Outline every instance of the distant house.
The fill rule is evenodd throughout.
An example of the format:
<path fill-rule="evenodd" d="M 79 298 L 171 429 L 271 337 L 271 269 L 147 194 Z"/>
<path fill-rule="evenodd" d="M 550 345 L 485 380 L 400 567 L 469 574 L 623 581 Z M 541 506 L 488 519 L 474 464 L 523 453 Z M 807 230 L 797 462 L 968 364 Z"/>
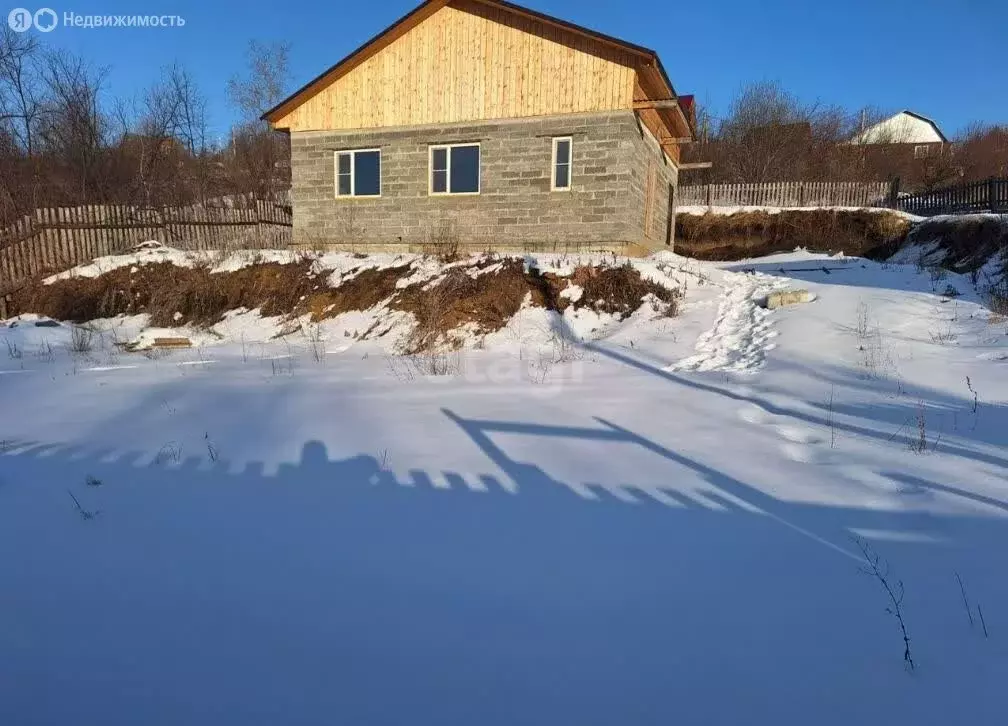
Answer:
<path fill-rule="evenodd" d="M 934 121 L 924 116 L 908 110 L 905 110 L 866 128 L 854 137 L 850 143 L 856 145 L 904 145 L 908 148 L 912 147 L 914 158 L 926 157 L 941 151 L 948 140 Z"/>
<path fill-rule="evenodd" d="M 262 116 L 274 127 L 290 134 L 294 243 L 391 249 L 421 247 L 449 236 L 475 248 L 617 248 L 627 243 L 672 244 L 675 192 L 680 164 L 680 145 L 694 139 L 692 98 L 678 96 L 655 51 L 500 0 L 428 0 Z"/>

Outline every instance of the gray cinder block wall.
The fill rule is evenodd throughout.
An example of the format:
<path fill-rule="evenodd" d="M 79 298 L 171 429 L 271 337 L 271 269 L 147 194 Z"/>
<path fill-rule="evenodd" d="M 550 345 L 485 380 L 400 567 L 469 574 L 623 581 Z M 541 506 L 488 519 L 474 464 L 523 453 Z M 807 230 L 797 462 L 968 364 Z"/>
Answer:
<path fill-rule="evenodd" d="M 635 159 L 632 165 L 632 186 L 634 205 L 638 211 L 637 220 L 637 239 L 649 247 L 665 245 L 670 249 L 674 246 L 674 229 L 675 190 L 678 184 L 678 170 L 674 165 L 667 161 L 657 141 L 651 133 L 642 124 L 641 132 L 634 137 L 634 149 Z M 649 225 L 645 225 L 646 215 L 647 183 L 651 168 L 655 169 L 655 183 L 653 191 L 653 211 Z"/>
<path fill-rule="evenodd" d="M 629 111 L 460 124 L 335 132 L 296 132 L 291 134 L 292 193 L 295 245 L 398 251 L 417 249 L 443 238 L 446 229 L 468 249 L 519 249 L 538 250 L 615 249 L 631 243 L 665 244 L 668 184 L 675 184 L 675 167 L 666 167 L 655 142 Z M 470 196 L 432 196 L 428 194 L 429 145 L 468 142 L 481 143 L 481 192 Z M 381 197 L 335 198 L 334 152 L 358 148 L 381 148 Z M 572 136 L 572 190 L 551 192 L 552 137 Z M 653 227 L 661 234 L 644 235 L 644 198 L 649 159 L 659 168 L 660 186 Z"/>

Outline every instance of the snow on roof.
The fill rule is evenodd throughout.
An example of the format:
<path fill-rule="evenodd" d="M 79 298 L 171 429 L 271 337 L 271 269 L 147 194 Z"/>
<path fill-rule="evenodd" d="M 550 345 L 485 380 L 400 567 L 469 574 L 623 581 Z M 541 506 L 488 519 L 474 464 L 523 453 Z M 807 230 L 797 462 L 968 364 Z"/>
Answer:
<path fill-rule="evenodd" d="M 902 143 L 910 144 L 945 143 L 947 139 L 934 121 L 924 116 L 908 110 L 904 110 L 866 129 L 851 140 L 853 144 Z"/>

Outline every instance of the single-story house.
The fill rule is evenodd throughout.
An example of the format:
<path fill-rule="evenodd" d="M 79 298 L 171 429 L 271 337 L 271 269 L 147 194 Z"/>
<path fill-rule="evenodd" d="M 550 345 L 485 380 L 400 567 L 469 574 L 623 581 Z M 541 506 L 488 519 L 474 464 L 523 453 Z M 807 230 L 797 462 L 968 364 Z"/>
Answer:
<path fill-rule="evenodd" d="M 472 249 L 616 249 L 632 243 L 655 247 L 672 245 L 680 145 L 694 140 L 692 98 L 678 96 L 656 52 L 502 0 L 428 0 L 263 115 L 264 120 L 290 135 L 294 244 L 364 249 L 416 249 L 452 238 Z"/>

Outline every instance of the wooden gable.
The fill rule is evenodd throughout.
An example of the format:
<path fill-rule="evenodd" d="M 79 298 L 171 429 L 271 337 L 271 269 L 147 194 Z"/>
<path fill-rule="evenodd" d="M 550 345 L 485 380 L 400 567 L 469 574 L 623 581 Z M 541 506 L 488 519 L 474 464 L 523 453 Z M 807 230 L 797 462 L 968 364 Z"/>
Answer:
<path fill-rule="evenodd" d="M 624 50 L 475 0 L 457 0 L 445 5 L 282 116 L 272 120 L 275 127 L 295 131 L 374 128 L 598 111 L 632 108 L 637 57 Z"/>

